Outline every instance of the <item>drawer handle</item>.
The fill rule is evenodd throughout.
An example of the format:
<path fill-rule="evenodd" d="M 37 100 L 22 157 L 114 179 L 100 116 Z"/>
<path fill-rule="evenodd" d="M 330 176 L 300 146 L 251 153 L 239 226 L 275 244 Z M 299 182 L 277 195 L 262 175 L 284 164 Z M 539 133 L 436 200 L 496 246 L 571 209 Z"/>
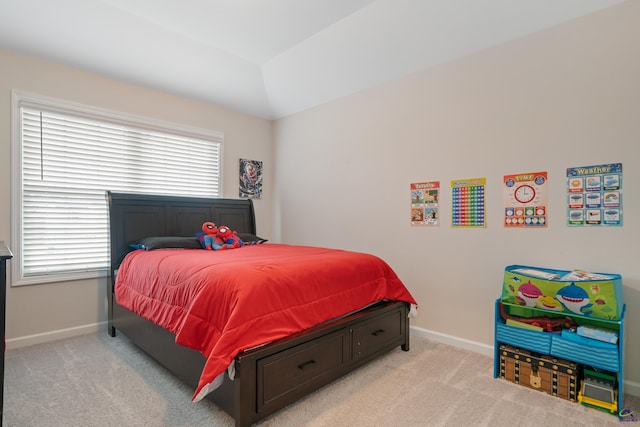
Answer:
<path fill-rule="evenodd" d="M 298 365 L 298 369 L 303 370 L 306 368 L 311 366 L 315 364 L 317 362 L 313 359 Z"/>
<path fill-rule="evenodd" d="M 384 329 L 380 329 L 378 330 L 377 330 L 373 332 L 372 333 L 373 336 L 378 336 L 384 333 L 385 331 Z"/>

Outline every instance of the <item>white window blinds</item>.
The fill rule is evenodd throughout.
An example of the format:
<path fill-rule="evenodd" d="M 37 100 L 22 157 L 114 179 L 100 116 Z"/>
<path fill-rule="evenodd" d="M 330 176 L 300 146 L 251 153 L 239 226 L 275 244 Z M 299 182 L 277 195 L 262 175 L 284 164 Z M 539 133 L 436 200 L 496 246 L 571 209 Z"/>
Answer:
<path fill-rule="evenodd" d="M 107 269 L 109 260 L 108 235 L 108 216 L 105 190 L 131 192 L 210 197 L 220 197 L 222 134 L 196 136 L 175 130 L 121 119 L 117 120 L 108 115 L 104 117 L 58 106 L 18 102 L 20 127 L 20 186 L 19 239 L 21 244 L 19 284 L 36 283 L 95 276 L 98 271 Z"/>

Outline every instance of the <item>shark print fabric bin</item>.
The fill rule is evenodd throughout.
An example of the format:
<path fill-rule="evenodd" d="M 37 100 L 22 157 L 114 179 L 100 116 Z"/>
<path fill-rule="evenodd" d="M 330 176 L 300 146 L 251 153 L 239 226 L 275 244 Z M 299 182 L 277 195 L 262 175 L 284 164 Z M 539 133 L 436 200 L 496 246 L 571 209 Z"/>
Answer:
<path fill-rule="evenodd" d="M 519 306 L 526 311 L 522 314 L 527 316 L 526 308 L 539 309 L 564 315 L 583 316 L 587 318 L 617 321 L 621 318 L 623 309 L 622 280 L 620 274 L 600 273 L 592 273 L 579 270 L 559 270 L 519 265 L 512 265 L 505 268 L 502 293 L 501 299 L 503 303 L 511 305 L 512 309 Z"/>

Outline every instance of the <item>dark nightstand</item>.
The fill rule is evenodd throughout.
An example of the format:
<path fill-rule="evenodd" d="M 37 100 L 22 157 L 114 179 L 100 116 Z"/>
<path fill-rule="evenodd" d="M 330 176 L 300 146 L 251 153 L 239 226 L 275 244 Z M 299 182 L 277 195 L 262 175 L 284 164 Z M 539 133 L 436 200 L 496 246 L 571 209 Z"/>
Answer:
<path fill-rule="evenodd" d="M 4 379 L 4 354 L 6 345 L 5 334 L 6 297 L 6 290 L 7 282 L 6 275 L 7 269 L 6 265 L 8 260 L 12 258 L 13 256 L 10 250 L 3 241 L 0 241 L 0 301 L 1 309 L 0 318 L 0 332 L 4 341 L 3 342 L 3 349 L 2 356 L 0 359 L 0 426 L 2 425 L 3 411 L 3 401 Z"/>

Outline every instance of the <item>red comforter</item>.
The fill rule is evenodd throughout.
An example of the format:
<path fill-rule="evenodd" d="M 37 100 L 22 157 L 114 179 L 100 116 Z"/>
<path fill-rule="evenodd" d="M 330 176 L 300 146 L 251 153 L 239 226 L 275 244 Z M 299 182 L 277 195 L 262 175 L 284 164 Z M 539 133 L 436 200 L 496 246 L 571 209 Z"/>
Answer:
<path fill-rule="evenodd" d="M 220 374 L 224 372 L 236 355 L 245 350 L 292 334 L 382 300 L 398 300 L 415 304 L 416 302 L 391 268 L 381 259 L 367 254 L 321 248 L 268 243 L 223 251 L 187 250 L 139 250 L 129 253 L 120 266 L 116 281 L 116 299 L 119 304 L 174 333 L 178 344 L 198 350 L 208 358 L 193 398 L 199 400 L 215 388 L 213 381 Z"/>

